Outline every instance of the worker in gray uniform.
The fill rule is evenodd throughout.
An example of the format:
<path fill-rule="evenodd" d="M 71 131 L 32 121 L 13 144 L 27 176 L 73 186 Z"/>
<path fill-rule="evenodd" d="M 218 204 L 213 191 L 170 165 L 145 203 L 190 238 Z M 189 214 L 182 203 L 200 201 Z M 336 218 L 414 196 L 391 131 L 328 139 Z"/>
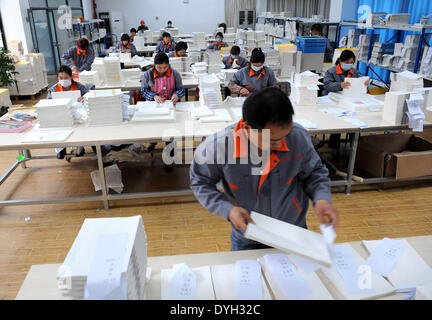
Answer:
<path fill-rule="evenodd" d="M 312 144 L 309 133 L 301 126 L 293 122 L 294 110 L 288 97 L 279 88 L 266 88 L 247 98 L 243 105 L 243 118 L 238 122 L 207 138 L 196 150 L 190 170 L 190 186 L 199 202 L 210 212 L 219 215 L 231 223 L 232 227 L 231 238 L 232 250 L 243 250 L 263 248 L 267 246 L 243 237 L 248 223 L 253 223 L 249 212 L 254 211 L 306 229 L 306 215 L 311 199 L 320 223 L 332 223 L 335 229 L 338 225 L 338 212 L 333 206 L 328 171 L 321 161 Z M 219 192 L 216 186 L 221 180 L 225 192 Z M 262 141 L 263 134 L 268 133 L 267 140 Z"/>
<path fill-rule="evenodd" d="M 77 41 L 77 46 L 74 46 L 64 53 L 61 59 L 62 64 L 70 67 L 74 73 L 78 73 L 84 71 L 91 71 L 91 66 L 95 58 L 93 49 L 91 47 L 88 40 L 84 38 L 82 38 Z"/>

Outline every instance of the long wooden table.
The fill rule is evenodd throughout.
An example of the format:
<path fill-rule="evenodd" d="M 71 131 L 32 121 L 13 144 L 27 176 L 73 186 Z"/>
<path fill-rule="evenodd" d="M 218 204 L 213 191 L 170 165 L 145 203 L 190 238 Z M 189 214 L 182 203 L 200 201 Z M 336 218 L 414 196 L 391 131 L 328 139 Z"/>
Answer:
<path fill-rule="evenodd" d="M 138 199 L 146 198 L 179 196 L 192 194 L 191 189 L 169 191 L 109 194 L 105 182 L 101 149 L 102 145 L 175 141 L 186 141 L 190 145 L 195 141 L 199 141 L 212 134 L 239 120 L 228 106 L 224 104 L 223 107 L 227 108 L 234 122 L 201 123 L 197 120 L 192 119 L 190 113 L 178 111 L 176 113 L 177 118 L 175 123 L 149 122 L 131 122 L 113 126 L 92 127 L 87 124 L 76 125 L 73 132 L 65 142 L 48 142 L 26 143 L 20 142 L 29 131 L 22 133 L 0 133 L 0 150 L 18 150 L 19 154 L 25 156 L 25 160 L 16 160 L 12 166 L 0 178 L 0 186 L 6 179 L 20 164 L 24 166 L 26 162 L 35 159 L 43 159 L 56 156 L 50 155 L 42 155 L 32 156 L 30 150 L 60 147 L 87 146 L 95 146 L 102 187 L 102 194 L 87 196 L 43 199 L 15 200 L 0 201 L 0 206 L 11 206 L 33 204 L 40 204 L 64 202 L 103 201 L 105 210 L 109 210 L 109 200 Z M 294 119 L 306 119 L 317 124 L 318 128 L 308 130 L 311 135 L 339 133 L 354 133 L 354 139 L 351 146 L 346 178 L 339 180 L 332 181 L 332 186 L 344 186 L 348 195 L 351 191 L 352 185 L 395 181 L 395 178 L 375 178 L 365 179 L 361 182 L 353 181 L 353 173 L 358 142 L 360 133 L 369 132 L 383 132 L 391 130 L 397 130 L 408 129 L 406 125 L 393 125 L 382 120 L 382 112 L 358 112 L 355 117 L 369 124 L 369 128 L 361 129 L 344 120 L 344 117 L 336 117 L 319 110 L 326 105 L 317 106 L 296 106 Z M 432 175 L 427 177 L 411 178 L 404 180 L 418 180 L 431 179 Z M 432 127 L 432 122 L 425 122 L 424 126 L 428 128 Z M 197 104 L 200 102 L 187 102 Z"/>
<path fill-rule="evenodd" d="M 148 264 L 152 269 L 151 279 L 147 285 L 146 298 L 152 300 L 159 300 L 161 297 L 161 270 L 171 268 L 173 264 L 180 263 L 186 263 L 192 267 L 198 267 L 210 265 L 233 264 L 238 260 L 247 259 L 256 259 L 271 253 L 283 253 L 279 250 L 275 249 L 262 249 L 258 250 L 254 250 L 227 252 L 167 256 L 153 257 L 148 257 Z M 58 290 L 56 277 L 57 271 L 61 264 L 46 264 L 42 265 L 32 265 L 16 297 L 17 300 L 28 300 L 32 299 L 49 300 L 58 300 L 65 299 Z M 410 244 L 431 267 L 432 265 L 432 236 L 418 236 L 406 238 Z M 318 271 L 318 275 L 331 294 L 335 299 L 339 299 L 339 294 L 329 282 L 327 278 L 322 276 Z M 349 242 L 358 253 L 366 260 L 368 254 L 360 241 L 355 242 Z M 399 300 L 403 298 L 401 294 L 396 293 L 379 299 L 384 300 L 395 299 Z M 426 298 L 418 294 L 416 299 L 421 299 Z"/>

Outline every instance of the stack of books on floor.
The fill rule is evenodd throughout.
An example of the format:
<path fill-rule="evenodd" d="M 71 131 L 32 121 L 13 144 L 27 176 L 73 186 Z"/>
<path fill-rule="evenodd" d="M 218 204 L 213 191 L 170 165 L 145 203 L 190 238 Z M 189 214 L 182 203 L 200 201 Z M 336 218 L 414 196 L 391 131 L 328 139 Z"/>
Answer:
<path fill-rule="evenodd" d="M 93 126 L 108 125 L 114 125 L 122 123 L 123 118 L 122 105 L 122 95 L 120 89 L 114 89 L 112 90 L 92 90 L 88 92 L 85 96 L 87 103 L 87 108 L 89 125 Z"/>
<path fill-rule="evenodd" d="M 38 121 L 41 128 L 73 127 L 74 123 L 73 113 L 72 106 L 72 99 L 44 99 L 39 101 L 35 106 Z"/>
<path fill-rule="evenodd" d="M 105 56 L 103 65 L 104 67 L 104 72 L 106 81 L 106 85 L 111 86 L 121 86 L 122 82 L 122 75 L 120 65 L 120 59 L 117 57 L 106 57 Z"/>
<path fill-rule="evenodd" d="M 200 88 L 199 97 L 200 103 L 202 106 L 206 106 L 210 108 L 214 108 L 222 106 L 222 99 L 220 83 L 220 79 L 214 74 L 209 74 L 199 78 L 199 90 Z"/>
<path fill-rule="evenodd" d="M 221 71 L 222 67 L 221 56 L 219 51 L 206 51 L 204 58 L 204 60 L 208 65 L 208 72 L 209 74 L 214 73 L 218 73 Z"/>
<path fill-rule="evenodd" d="M 294 76 L 294 80 L 292 83 L 290 80 L 291 87 L 290 100 L 296 105 L 317 105 L 318 90 L 319 76 L 311 71 L 306 71 L 302 73 L 296 73 Z"/>
<path fill-rule="evenodd" d="M 141 216 L 123 218 L 101 218 L 85 219 L 83 224 L 64 262 L 60 267 L 57 274 L 58 287 L 62 295 L 69 299 L 104 300 L 145 300 L 147 257 L 147 238 Z"/>
<path fill-rule="evenodd" d="M 79 77 L 79 82 L 82 84 L 92 84 L 96 86 L 100 84 L 99 73 L 100 72 L 92 70 L 90 71 L 85 71 L 87 70 L 80 72 Z"/>

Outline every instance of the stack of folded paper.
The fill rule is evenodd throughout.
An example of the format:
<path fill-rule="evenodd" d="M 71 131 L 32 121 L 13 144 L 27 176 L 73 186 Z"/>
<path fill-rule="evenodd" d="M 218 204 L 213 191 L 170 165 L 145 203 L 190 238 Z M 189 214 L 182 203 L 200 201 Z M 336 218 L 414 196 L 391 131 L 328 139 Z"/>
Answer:
<path fill-rule="evenodd" d="M 415 74 L 409 71 L 402 71 L 404 72 L 396 73 L 392 73 L 390 74 L 391 82 L 390 91 L 409 91 L 411 92 L 418 88 L 423 88 L 423 77 L 417 74 Z"/>
<path fill-rule="evenodd" d="M 208 73 L 219 73 L 222 67 L 221 60 L 221 56 L 219 51 L 206 51 L 204 58 L 204 60 L 208 65 Z"/>
<path fill-rule="evenodd" d="M 171 57 L 169 60 L 170 64 L 172 68 L 180 73 L 190 71 L 191 59 L 188 57 Z"/>
<path fill-rule="evenodd" d="M 122 103 L 122 95 L 120 89 L 116 89 L 112 90 L 93 90 L 88 92 L 85 96 L 87 103 L 87 109 L 88 113 L 89 125 L 95 126 L 102 125 L 111 125 L 120 124 L 123 118 Z"/>
<path fill-rule="evenodd" d="M 41 128 L 66 127 L 72 127 L 74 123 L 72 108 L 72 99 L 44 99 L 39 101 L 35 106 L 36 111 L 38 120 Z"/>
<path fill-rule="evenodd" d="M 122 82 L 122 75 L 120 65 L 120 59 L 117 57 L 105 57 L 104 60 L 103 67 L 104 65 L 105 80 L 107 85 L 110 86 L 121 86 Z"/>
<path fill-rule="evenodd" d="M 82 71 L 79 75 L 79 82 L 82 84 L 92 84 L 96 86 L 100 84 L 99 73 L 98 71 Z"/>
<path fill-rule="evenodd" d="M 168 101 L 164 103 L 160 104 L 154 101 L 147 101 L 143 102 L 141 101 L 137 103 L 137 109 L 134 114 L 132 121 L 152 122 L 176 122 L 176 115 L 172 102 Z"/>
<path fill-rule="evenodd" d="M 214 74 L 208 74 L 210 75 L 201 76 L 199 79 L 199 90 L 200 88 L 199 97 L 200 103 L 202 106 L 206 106 L 210 108 L 215 108 L 221 106 L 222 102 L 222 98 L 220 84 L 220 79 Z"/>
<path fill-rule="evenodd" d="M 125 83 L 129 81 L 135 81 L 140 80 L 141 76 L 141 70 L 138 68 L 131 68 L 129 69 L 122 69 L 121 71 L 123 80 Z"/>
<path fill-rule="evenodd" d="M 195 75 L 198 75 L 207 74 L 207 70 L 208 64 L 205 62 L 197 62 L 193 64 L 192 64 L 190 68 L 192 73 Z"/>
<path fill-rule="evenodd" d="M 297 105 L 313 105 L 317 104 L 318 90 L 318 83 L 319 76 L 311 71 L 306 71 L 302 73 L 296 73 L 294 76 L 294 82 L 290 81 L 291 87 L 291 91 L 290 98 L 293 103 Z"/>
<path fill-rule="evenodd" d="M 193 39 L 194 39 L 193 43 L 195 48 L 200 49 L 204 49 L 207 47 L 207 43 L 205 37 L 205 33 L 203 32 L 193 32 Z"/>

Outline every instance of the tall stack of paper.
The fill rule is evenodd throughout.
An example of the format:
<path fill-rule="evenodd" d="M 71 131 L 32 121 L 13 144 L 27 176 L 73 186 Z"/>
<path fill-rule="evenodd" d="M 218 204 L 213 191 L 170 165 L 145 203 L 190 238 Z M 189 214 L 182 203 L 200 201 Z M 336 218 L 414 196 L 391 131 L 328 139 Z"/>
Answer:
<path fill-rule="evenodd" d="M 120 65 L 120 59 L 116 57 L 105 57 L 103 62 L 105 79 L 107 85 L 110 86 L 121 86 L 122 82 L 122 75 Z"/>
<path fill-rule="evenodd" d="M 8 42 L 8 48 L 11 52 L 14 55 L 18 57 L 22 55 L 24 55 L 24 51 L 22 43 L 22 41 L 17 40 L 13 40 Z"/>
<path fill-rule="evenodd" d="M 95 58 L 93 63 L 91 67 L 91 70 L 94 71 L 98 71 L 99 79 L 102 80 L 105 76 L 104 62 L 104 58 Z"/>
<path fill-rule="evenodd" d="M 227 33 L 235 33 L 236 31 L 234 27 L 227 27 Z"/>
<path fill-rule="evenodd" d="M 206 51 L 205 53 L 204 60 L 208 65 L 208 72 L 209 74 L 214 73 L 219 73 L 222 67 L 221 62 L 221 56 L 219 51 Z"/>
<path fill-rule="evenodd" d="M 111 125 L 120 124 L 123 118 L 122 105 L 122 97 L 120 88 L 113 90 L 92 90 L 88 92 L 85 96 L 87 103 L 87 109 L 88 113 L 89 125 L 93 126 L 104 125 Z"/>
<path fill-rule="evenodd" d="M 35 106 L 36 111 L 39 124 L 41 128 L 69 127 L 72 127 L 74 124 L 74 120 L 72 110 L 72 99 L 44 99 L 39 101 Z"/>
<path fill-rule="evenodd" d="M 306 273 L 294 265 L 290 258 L 293 255 L 279 254 L 268 254 L 258 260 L 261 264 L 266 278 L 274 295 L 277 300 L 333 300 L 333 298 L 315 272 Z"/>
<path fill-rule="evenodd" d="M 426 47 L 423 49 L 423 53 L 421 61 L 420 69 L 419 73 L 427 76 L 431 75 L 432 71 L 432 50 L 430 47 Z"/>
<path fill-rule="evenodd" d="M 159 104 L 154 101 L 147 101 L 143 102 L 141 101 L 137 103 L 137 109 L 134 113 L 132 121 L 151 122 L 176 122 L 176 115 L 172 102 L 168 101 L 162 104 Z"/>
<path fill-rule="evenodd" d="M 33 70 L 32 65 L 30 62 L 26 61 L 21 61 L 15 64 L 15 71 L 18 72 L 15 76 L 15 79 L 18 81 L 26 80 L 34 78 L 33 77 Z"/>
<path fill-rule="evenodd" d="M 285 78 L 290 78 L 293 73 L 295 70 L 296 62 L 297 50 L 295 46 L 285 46 L 281 45 L 277 47 L 280 55 L 280 77 Z"/>
<path fill-rule="evenodd" d="M 92 84 L 96 86 L 100 84 L 99 73 L 98 71 L 85 71 L 87 70 L 80 72 L 79 77 L 79 82 L 82 84 Z"/>
<path fill-rule="evenodd" d="M 280 74 L 281 66 L 280 55 L 278 50 L 271 48 L 264 48 L 263 51 L 265 55 L 265 65 L 272 69 L 274 72 L 276 77 Z"/>
<path fill-rule="evenodd" d="M 200 49 L 194 49 L 188 48 L 188 56 L 190 59 L 192 64 L 193 63 L 200 62 L 201 60 L 201 53 Z"/>
<path fill-rule="evenodd" d="M 172 68 L 180 73 L 187 72 L 191 71 L 190 70 L 190 66 L 192 63 L 191 58 L 187 57 L 176 57 L 172 58 L 172 56 L 169 60 L 170 64 Z"/>
<path fill-rule="evenodd" d="M 406 109 L 406 101 L 409 97 L 410 92 L 402 91 L 391 91 L 385 93 L 384 107 L 382 115 L 382 120 L 390 123 L 393 125 L 399 125 L 404 123 L 405 119 L 404 113 Z"/>
<path fill-rule="evenodd" d="M 83 224 L 64 262 L 58 270 L 57 278 L 59 288 L 63 296 L 72 299 L 122 300 L 126 299 L 135 300 L 145 300 L 147 257 L 147 238 L 141 216 L 123 218 L 105 218 L 85 219 Z"/>
<path fill-rule="evenodd" d="M 372 51 L 371 57 L 369 61 L 370 63 L 377 64 L 381 64 L 382 62 L 382 56 L 385 54 L 393 54 L 394 52 L 394 47 L 395 47 L 394 43 L 375 42 Z"/>
<path fill-rule="evenodd" d="M 206 106 L 210 108 L 216 108 L 222 105 L 222 99 L 220 83 L 220 79 L 214 74 L 210 74 L 208 75 L 204 75 L 199 78 L 199 90 L 200 88 L 199 97 L 200 103 L 202 106 Z"/>
<path fill-rule="evenodd" d="M 224 82 L 226 86 L 227 86 L 229 82 L 233 79 L 234 75 L 239 71 L 236 69 L 222 69 L 221 71 L 224 75 Z"/>
<path fill-rule="evenodd" d="M 153 43 L 153 31 L 151 30 L 145 30 L 144 33 L 144 39 L 145 43 Z"/>
<path fill-rule="evenodd" d="M 365 266 L 365 260 L 348 244 L 335 244 L 330 249 L 333 265 L 330 267 L 321 267 L 318 273 L 323 273 L 326 278 L 331 282 L 338 299 L 358 300 L 369 299 L 374 299 L 392 294 L 395 290 L 385 279 Z"/>
<path fill-rule="evenodd" d="M 224 36 L 224 40 L 222 40 L 230 46 L 231 46 L 235 44 L 236 37 L 236 33 L 225 33 Z"/>
<path fill-rule="evenodd" d="M 331 266 L 331 258 L 327 247 L 327 243 L 323 235 L 314 232 L 258 213 L 252 211 L 251 217 L 255 224 L 248 223 L 245 235 L 246 238 L 257 241 L 289 253 L 293 253 L 304 258 L 311 260 L 324 266 Z"/>
<path fill-rule="evenodd" d="M 141 72 L 140 68 L 131 68 L 127 69 L 123 69 L 121 70 L 122 76 L 122 78 L 125 83 L 129 81 L 133 81 L 140 80 L 141 78 Z"/>
<path fill-rule="evenodd" d="M 426 88 L 418 88 L 414 89 L 414 92 L 422 94 L 424 99 L 424 102 L 422 106 L 423 113 L 427 108 L 432 106 L 432 87 L 428 87 Z"/>
<path fill-rule="evenodd" d="M 194 47 L 196 47 L 198 49 L 204 49 L 207 47 L 207 43 L 205 37 L 205 33 L 203 32 L 193 32 L 193 36 L 194 42 L 193 40 Z"/>
<path fill-rule="evenodd" d="M 137 51 L 143 51 L 145 47 L 145 37 L 141 36 L 135 36 L 133 42 L 133 43 L 135 46 Z M 148 30 L 144 31 L 147 32 Z M 152 41 L 147 41 L 150 42 Z"/>
<path fill-rule="evenodd" d="M 192 73 L 197 76 L 198 75 L 200 75 L 207 74 L 207 70 L 208 64 L 205 62 L 197 62 L 193 64 L 192 64 L 190 68 Z"/>
<path fill-rule="evenodd" d="M 347 87 L 343 89 L 342 94 L 346 96 L 355 97 L 361 97 L 366 95 L 367 91 L 367 87 L 364 83 L 369 80 L 369 76 L 363 76 L 365 77 L 353 78 L 346 78 L 345 81 L 350 83 L 350 86 Z"/>
<path fill-rule="evenodd" d="M 373 240 L 371 241 L 363 240 L 362 243 L 369 253 L 371 254 L 366 262 L 374 271 L 384 276 L 397 288 L 411 286 L 418 286 L 432 282 L 432 269 L 409 243 L 406 239 L 396 240 L 385 238 L 382 240 Z"/>
<path fill-rule="evenodd" d="M 411 92 L 419 88 L 423 88 L 423 80 L 422 76 L 413 73 L 409 71 L 402 71 L 404 72 L 396 73 L 391 73 L 390 76 L 391 82 L 390 91 L 407 91 Z"/>
<path fill-rule="evenodd" d="M 290 99 L 295 105 L 317 105 L 318 90 L 318 83 L 319 76 L 311 71 L 306 71 L 302 73 L 294 73 L 294 81 L 290 81 L 291 86 Z"/>

